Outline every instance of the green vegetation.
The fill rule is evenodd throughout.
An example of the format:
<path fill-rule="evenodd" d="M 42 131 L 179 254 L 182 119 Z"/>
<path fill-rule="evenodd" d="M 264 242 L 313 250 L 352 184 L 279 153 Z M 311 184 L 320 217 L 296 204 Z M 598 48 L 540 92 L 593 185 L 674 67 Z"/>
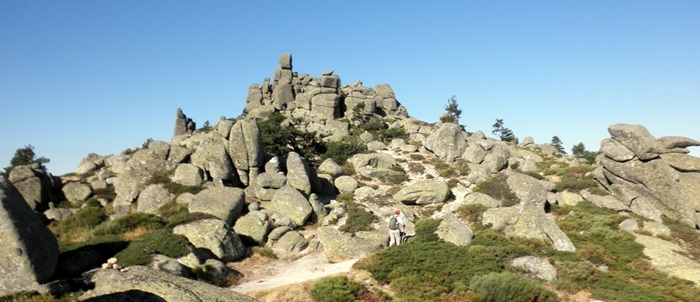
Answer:
<path fill-rule="evenodd" d="M 598 184 L 589 172 L 593 171 L 594 167 L 589 165 L 578 165 L 580 166 L 567 167 L 563 167 L 553 170 L 549 169 L 545 171 L 545 174 L 554 174 L 561 176 L 560 181 L 556 183 L 556 190 L 560 192 L 568 190 L 577 192 L 586 189 L 592 189 L 592 191 L 598 193 Z M 599 195 L 605 195 L 604 193 Z"/>
<path fill-rule="evenodd" d="M 496 123 L 493 124 L 493 129 L 492 133 L 495 135 L 498 135 L 501 141 L 508 142 L 516 143 L 519 141 L 518 140 L 513 133 L 509 128 L 504 127 L 504 124 L 503 119 L 496 119 Z"/>
<path fill-rule="evenodd" d="M 56 236 L 60 244 L 64 244 L 84 241 L 93 236 L 92 232 L 93 229 L 108 219 L 108 217 L 103 207 L 92 205 L 88 205 L 77 212 L 73 215 L 61 222 L 55 222 L 50 225 L 50 228 Z"/>
<path fill-rule="evenodd" d="M 579 158 L 582 158 L 586 160 L 588 164 L 593 164 L 598 154 L 598 152 L 594 152 L 586 150 L 585 145 L 581 142 L 578 144 L 573 146 L 572 149 L 572 155 Z"/>
<path fill-rule="evenodd" d="M 457 100 L 455 95 L 448 99 L 448 103 L 445 107 L 446 114 L 440 117 L 441 122 L 446 123 L 454 123 L 459 125 L 459 121 L 462 111 L 457 104 Z"/>
<path fill-rule="evenodd" d="M 342 225 L 339 230 L 350 233 L 355 233 L 359 231 L 368 231 L 372 230 L 371 223 L 377 220 L 376 216 L 366 211 L 358 206 L 354 206 L 349 208 L 347 214 L 347 219 L 346 224 Z"/>
<path fill-rule="evenodd" d="M 0 174 L 8 177 L 10 172 L 14 167 L 23 165 L 38 164 L 42 167 L 44 167 L 43 164 L 50 162 L 50 159 L 43 157 L 37 157 L 34 151 L 34 147 L 30 144 L 16 150 L 14 155 L 10 162 L 9 166 L 4 168 L 4 172 Z"/>
<path fill-rule="evenodd" d="M 560 153 L 566 154 L 566 152 L 563 146 L 562 147 L 562 142 L 560 138 L 557 136 L 553 136 L 551 140 L 551 145 L 555 147 Z"/>
<path fill-rule="evenodd" d="M 337 141 L 332 141 L 326 142 L 326 151 L 320 158 L 319 162 L 323 162 L 324 160 L 329 158 L 333 158 L 337 164 L 342 165 L 346 164 L 347 159 L 356 154 L 361 153 L 367 150 L 366 145 L 361 143 L 360 140 L 353 136 L 344 136 L 341 140 Z"/>
<path fill-rule="evenodd" d="M 153 230 L 161 228 L 166 225 L 166 221 L 162 218 L 155 215 L 143 213 L 133 213 L 101 224 L 95 228 L 94 235 L 98 236 L 105 235 L 116 235 L 136 231 L 137 229 L 146 230 Z"/>
<path fill-rule="evenodd" d="M 490 178 L 483 182 L 478 184 L 472 191 L 482 193 L 492 197 L 502 202 L 502 206 L 506 207 L 515 205 L 521 202 L 519 199 L 511 190 L 506 181 L 509 176 L 502 174 L 500 174 Z"/>
<path fill-rule="evenodd" d="M 171 258 L 178 258 L 186 255 L 189 251 L 187 247 L 189 243 L 187 239 L 183 236 L 174 234 L 168 229 L 159 229 L 146 234 L 138 240 L 131 241 L 129 245 L 115 256 L 119 261 L 120 266 L 146 265 L 151 259 L 152 255 L 156 253 L 164 255 Z"/>
<path fill-rule="evenodd" d="M 310 163 L 320 154 L 324 153 L 326 147 L 324 143 L 315 137 L 313 133 L 300 131 L 292 126 L 285 127 L 283 123 L 286 117 L 277 111 L 268 115 L 266 119 L 260 119 L 256 120 L 263 142 L 262 142 L 266 152 L 279 156 L 286 156 L 289 152 L 294 151 L 304 158 Z"/>
<path fill-rule="evenodd" d="M 555 302 L 560 300 L 557 294 L 546 288 L 537 281 L 509 272 L 501 272 L 499 273 L 491 273 L 473 278 L 470 283 L 470 287 L 479 295 L 480 300 L 485 301 L 501 302 L 522 301 L 532 301 Z"/>
<path fill-rule="evenodd" d="M 357 301 L 357 296 L 361 289 L 363 289 L 363 285 L 355 281 L 349 279 L 345 276 L 337 276 L 335 277 L 326 277 L 319 280 L 310 288 L 309 293 L 312 298 L 316 301 L 323 302 L 353 302 Z"/>

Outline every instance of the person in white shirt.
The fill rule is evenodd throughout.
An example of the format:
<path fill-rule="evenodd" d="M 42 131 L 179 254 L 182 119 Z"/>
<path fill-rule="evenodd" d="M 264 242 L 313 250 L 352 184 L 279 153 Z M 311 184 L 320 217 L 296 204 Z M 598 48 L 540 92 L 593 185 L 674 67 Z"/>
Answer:
<path fill-rule="evenodd" d="M 389 247 L 393 246 L 394 244 L 398 246 L 401 242 L 401 233 L 404 226 L 404 223 L 399 210 L 396 210 L 394 214 L 388 219 L 389 225 L 389 231 L 388 231 L 390 239 L 389 243 Z"/>

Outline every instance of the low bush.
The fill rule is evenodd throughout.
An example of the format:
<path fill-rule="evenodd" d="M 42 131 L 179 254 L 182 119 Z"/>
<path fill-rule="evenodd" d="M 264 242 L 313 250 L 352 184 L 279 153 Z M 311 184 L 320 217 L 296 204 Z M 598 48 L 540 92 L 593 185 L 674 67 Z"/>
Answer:
<path fill-rule="evenodd" d="M 336 196 L 336 200 L 339 202 L 344 203 L 348 203 L 353 202 L 354 198 L 354 194 L 352 193 L 347 192 L 345 193 L 341 193 Z"/>
<path fill-rule="evenodd" d="M 411 162 L 408 164 L 409 172 L 414 173 L 421 173 L 425 172 L 425 168 L 423 164 L 412 162 Z"/>
<path fill-rule="evenodd" d="M 459 207 L 455 213 L 461 218 L 466 219 L 471 222 L 479 224 L 481 223 L 483 213 L 489 208 L 485 206 L 480 204 L 470 204 Z"/>
<path fill-rule="evenodd" d="M 204 188 L 200 186 L 188 186 L 173 182 L 168 182 L 164 184 L 164 188 L 168 190 L 171 194 L 175 195 L 176 197 L 184 193 L 188 193 L 195 194 L 195 195 L 203 190 Z"/>
<path fill-rule="evenodd" d="M 353 207 L 348 210 L 347 215 L 347 219 L 346 224 L 342 225 L 339 230 L 350 233 L 355 233 L 359 231 L 368 231 L 372 230 L 371 223 L 377 219 L 376 216 L 366 211 L 362 208 L 358 207 Z"/>
<path fill-rule="evenodd" d="M 571 191 L 578 192 L 585 189 L 594 188 L 598 188 L 598 184 L 593 178 L 589 176 L 579 177 L 575 175 L 563 175 L 558 183 L 557 181 L 555 189 L 559 192 L 561 192 L 567 189 Z"/>
<path fill-rule="evenodd" d="M 419 154 L 410 154 L 410 159 L 416 161 L 420 161 L 424 160 L 424 156 Z"/>
<path fill-rule="evenodd" d="M 473 192 L 477 192 L 485 194 L 490 196 L 502 202 L 502 206 L 506 207 L 515 205 L 521 202 L 519 199 L 512 191 L 508 185 L 506 181 L 508 176 L 502 174 L 490 178 L 478 184 L 473 190 Z"/>
<path fill-rule="evenodd" d="M 189 242 L 184 236 L 174 234 L 168 229 L 159 229 L 146 234 L 139 239 L 133 241 L 123 250 L 116 255 L 119 264 L 124 267 L 136 265 L 145 265 L 149 263 L 153 254 L 161 254 L 171 258 L 178 258 L 187 255 Z"/>
<path fill-rule="evenodd" d="M 338 141 L 332 141 L 326 142 L 326 152 L 320 156 L 319 164 L 320 163 L 329 158 L 333 158 L 337 164 L 341 165 L 341 166 L 345 164 L 349 158 L 356 154 L 362 153 L 367 150 L 366 145 L 362 143 L 359 139 L 353 136 L 346 136 Z M 345 175 L 351 175 L 355 172 L 348 174 Z"/>
<path fill-rule="evenodd" d="M 484 275 L 475 277 L 471 279 L 470 286 L 473 291 L 477 293 L 482 301 L 504 302 L 521 301 L 534 301 L 551 302 L 560 301 L 557 294 L 546 288 L 536 281 L 511 272 L 501 272 L 499 273 L 491 273 Z"/>
<path fill-rule="evenodd" d="M 353 280 L 348 279 L 346 276 L 338 276 L 334 277 L 326 277 L 319 280 L 310 288 L 309 293 L 314 301 L 323 302 L 353 302 L 357 301 L 356 297 L 357 295 L 363 287 L 363 285 Z"/>

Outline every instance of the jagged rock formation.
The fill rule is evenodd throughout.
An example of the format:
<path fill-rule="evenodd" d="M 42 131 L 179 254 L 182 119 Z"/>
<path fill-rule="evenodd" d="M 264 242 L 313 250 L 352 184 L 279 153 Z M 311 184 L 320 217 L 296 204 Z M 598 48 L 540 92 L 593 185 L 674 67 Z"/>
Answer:
<path fill-rule="evenodd" d="M 32 210 L 13 185 L 4 178 L 0 176 L 0 297 L 22 290 L 31 290 L 46 291 L 38 284 L 49 281 L 57 266 L 59 253 L 57 241 L 55 237 Z"/>
<path fill-rule="evenodd" d="M 599 183 L 609 190 L 612 196 L 619 200 L 619 205 L 611 208 L 623 211 L 630 211 L 643 217 L 658 221 L 665 216 L 695 227 L 700 225 L 700 159 L 689 155 L 687 147 L 700 145 L 698 141 L 681 137 L 664 137 L 657 139 L 651 135 L 645 127 L 638 125 L 616 124 L 607 128 L 612 137 L 601 141 L 601 153 L 596 160 L 599 166 L 594 175 Z"/>
<path fill-rule="evenodd" d="M 186 117 L 186 116 L 181 109 L 182 108 L 178 108 L 176 113 L 176 117 L 174 131 L 174 136 L 184 135 L 186 134 L 190 134 L 194 132 L 196 128 L 196 123 L 191 119 Z"/>
<path fill-rule="evenodd" d="M 19 192 L 32 210 L 43 211 L 49 208 L 49 202 L 58 202 L 60 199 L 60 192 L 62 185 L 60 178 L 53 176 L 46 171 L 45 167 L 39 164 L 32 164 L 14 167 L 10 172 L 8 179 Z"/>
<path fill-rule="evenodd" d="M 308 121 L 309 125 L 296 125 L 305 130 L 315 133 L 321 137 L 340 136 L 347 134 L 349 125 L 347 121 L 337 120 L 343 118 L 350 118 L 356 115 L 361 117 L 376 116 L 387 118 L 407 118 L 408 114 L 405 108 L 399 104 L 391 87 L 387 84 L 380 84 L 372 88 L 364 87 L 360 81 L 350 85 L 342 86 L 340 77 L 330 70 L 323 72 L 319 79 L 306 74 L 298 74 L 292 70 L 292 56 L 284 53 L 279 60 L 279 67 L 275 70 L 272 85 L 267 77 L 262 85 L 254 84 L 250 86 L 246 99 L 245 116 L 251 118 L 263 117 L 272 112 L 278 111 L 288 116 Z"/>

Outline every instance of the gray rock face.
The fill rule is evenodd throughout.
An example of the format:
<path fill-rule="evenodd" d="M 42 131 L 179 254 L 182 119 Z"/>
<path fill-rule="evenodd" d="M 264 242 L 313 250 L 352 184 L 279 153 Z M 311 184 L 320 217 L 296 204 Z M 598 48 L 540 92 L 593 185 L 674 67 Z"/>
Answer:
<path fill-rule="evenodd" d="M 289 185 L 293 187 L 307 195 L 311 193 L 311 181 L 309 175 L 309 168 L 306 162 L 298 153 L 294 152 L 289 152 L 287 158 L 286 164 L 287 168 L 287 181 Z"/>
<path fill-rule="evenodd" d="M 253 243 L 260 245 L 264 245 L 267 234 L 270 229 L 270 225 L 269 220 L 265 219 L 267 215 L 261 215 L 257 212 L 249 212 L 248 214 L 238 219 L 233 228 L 236 233 L 240 236 L 242 241 L 250 244 Z"/>
<path fill-rule="evenodd" d="M 137 212 L 142 213 L 155 214 L 159 214 L 159 208 L 164 205 L 170 202 L 175 197 L 161 184 L 155 184 L 147 187 L 142 191 L 138 198 L 137 203 Z"/>
<path fill-rule="evenodd" d="M 189 212 L 193 213 L 196 212 L 210 214 L 224 221 L 227 225 L 231 226 L 233 225 L 233 221 L 239 217 L 243 209 L 245 202 L 245 194 L 243 190 L 239 188 L 223 187 L 212 187 L 204 190 L 195 195 L 195 197 L 188 205 Z"/>
<path fill-rule="evenodd" d="M 231 133 L 229 139 L 228 149 L 234 164 L 237 169 L 246 171 L 250 171 L 250 167 L 260 167 L 264 166 L 266 156 L 262 142 L 262 138 L 256 122 L 251 119 L 241 119 L 235 123 L 231 129 Z"/>
<path fill-rule="evenodd" d="M 283 251 L 288 252 L 299 252 L 306 248 L 308 244 L 305 238 L 299 233 L 295 231 L 289 231 L 283 235 L 276 241 L 272 247 L 275 250 Z"/>
<path fill-rule="evenodd" d="M 384 247 L 388 241 L 388 234 L 378 234 L 379 240 L 370 240 L 357 237 L 352 237 L 346 234 L 343 234 L 335 228 L 326 226 L 318 229 L 317 232 L 317 237 L 322 244 L 326 253 L 331 255 L 349 258 L 357 258 L 376 251 Z"/>
<path fill-rule="evenodd" d="M 528 175 L 518 173 L 514 173 L 508 177 L 506 182 L 511 190 L 520 200 L 523 204 L 543 204 L 546 200 L 547 196 L 547 192 L 540 182 L 536 179 Z"/>
<path fill-rule="evenodd" d="M 57 240 L 24 200 L 15 187 L 3 177 L 0 177 L 0 243 L 0 292 L 0 296 L 6 295 L 24 290 L 39 290 L 39 284 L 49 281 L 57 266 L 59 253 Z"/>
<path fill-rule="evenodd" d="M 459 125 L 452 123 L 445 123 L 442 124 L 428 136 L 423 144 L 426 148 L 434 153 L 441 159 L 447 162 L 452 162 L 463 155 L 467 147 L 467 143 L 462 134 L 462 130 Z"/>
<path fill-rule="evenodd" d="M 443 216 L 443 220 L 439 225 L 436 232 L 439 238 L 445 241 L 461 246 L 469 245 L 471 242 L 474 235 L 472 231 L 469 226 L 453 214 L 447 214 Z"/>
<path fill-rule="evenodd" d="M 186 117 L 186 116 L 181 109 L 182 108 L 178 108 L 176 114 L 175 124 L 174 129 L 174 136 L 186 135 L 187 134 L 192 134 L 196 128 L 196 124 L 194 123 L 192 119 Z"/>
<path fill-rule="evenodd" d="M 549 216 L 545 214 L 543 206 L 535 204 L 522 203 L 513 207 L 501 208 L 493 208 L 484 212 L 482 222 L 484 225 L 491 224 L 492 229 L 502 229 L 507 236 L 516 236 L 537 239 L 541 240 L 550 244 L 556 249 L 560 251 L 575 251 L 574 245 L 566 235 Z"/>
<path fill-rule="evenodd" d="M 227 151 L 226 147 L 222 142 L 211 140 L 206 140 L 201 142 L 195 151 L 191 156 L 191 163 L 196 166 L 208 172 L 215 181 L 220 180 L 227 180 L 231 181 L 235 179 L 235 169 Z"/>
<path fill-rule="evenodd" d="M 524 270 L 534 277 L 543 281 L 550 282 L 556 280 L 557 276 L 557 272 L 555 268 L 547 261 L 533 256 L 524 256 L 514 259 L 511 263 L 513 266 Z"/>
<path fill-rule="evenodd" d="M 191 302 L 218 301 L 245 302 L 254 302 L 254 299 L 226 288 L 222 288 L 209 284 L 181 277 L 143 266 L 131 266 L 127 272 L 121 272 L 117 270 L 103 269 L 91 271 L 87 276 L 90 282 L 95 283 L 95 288 L 82 295 L 79 300 L 102 301 L 142 301 L 148 299 L 148 301 Z"/>
<path fill-rule="evenodd" d="M 218 219 L 205 219 L 195 221 L 185 224 L 176 226 L 173 230 L 174 234 L 185 236 L 196 248 L 210 252 L 223 261 L 233 261 L 243 256 L 245 252 L 245 248 L 237 234 L 230 231 L 230 227 L 223 221 Z"/>
<path fill-rule="evenodd" d="M 68 182 L 63 186 L 62 190 L 67 200 L 74 203 L 85 201 L 92 193 L 91 188 L 87 185 L 82 183 L 76 182 Z"/>
<path fill-rule="evenodd" d="M 397 173 L 396 171 L 391 170 L 391 167 L 397 163 L 395 159 L 390 155 L 382 153 L 375 153 L 371 154 L 356 154 L 349 160 L 353 165 L 357 173 L 366 177 L 372 177 L 385 176 Z"/>
<path fill-rule="evenodd" d="M 176 169 L 173 176 L 172 181 L 182 185 L 189 186 L 201 186 L 205 179 L 204 171 L 200 168 L 194 165 L 190 164 L 180 164 Z"/>
<path fill-rule="evenodd" d="M 677 137 L 668 137 L 657 140 L 642 126 L 618 124 L 609 127 L 611 138 L 603 141 L 604 156 L 598 156 L 596 162 L 600 167 L 594 174 L 597 181 L 609 190 L 614 197 L 621 201 L 618 205 L 606 206 L 618 210 L 630 210 L 636 214 L 658 221 L 664 216 L 681 221 L 691 226 L 700 225 L 696 214 L 700 212 L 700 175 L 697 171 L 700 166 L 700 160 L 687 154 L 685 147 L 695 145 L 696 141 Z M 630 153 L 635 155 L 630 159 Z"/>
<path fill-rule="evenodd" d="M 335 185 L 339 192 L 342 193 L 352 193 L 358 188 L 359 184 L 354 178 L 350 176 L 345 175 L 338 177 L 335 181 Z"/>
<path fill-rule="evenodd" d="M 268 210 L 275 212 L 283 216 L 291 219 L 296 225 L 300 226 L 304 225 L 311 215 L 313 211 L 312 207 L 305 197 L 298 191 L 294 187 L 286 186 L 277 191 L 268 206 Z"/>
<path fill-rule="evenodd" d="M 163 255 L 157 254 L 152 257 L 150 264 L 149 262 L 149 267 L 154 269 L 168 273 L 176 276 L 187 277 L 189 274 L 186 268 L 175 259 Z"/>
<path fill-rule="evenodd" d="M 60 186 L 60 179 L 55 179 L 46 172 L 45 168 L 37 164 L 32 165 L 16 166 L 10 171 L 8 179 L 19 192 L 23 198 L 33 210 L 42 211 L 48 209 L 48 203 L 52 201 L 59 201 L 53 192 Z"/>
<path fill-rule="evenodd" d="M 408 205 L 413 204 L 422 205 L 442 203 L 446 201 L 449 196 L 450 189 L 443 180 L 437 179 L 430 179 L 428 180 L 420 180 L 409 184 L 395 194 L 393 196 L 395 200 Z"/>

